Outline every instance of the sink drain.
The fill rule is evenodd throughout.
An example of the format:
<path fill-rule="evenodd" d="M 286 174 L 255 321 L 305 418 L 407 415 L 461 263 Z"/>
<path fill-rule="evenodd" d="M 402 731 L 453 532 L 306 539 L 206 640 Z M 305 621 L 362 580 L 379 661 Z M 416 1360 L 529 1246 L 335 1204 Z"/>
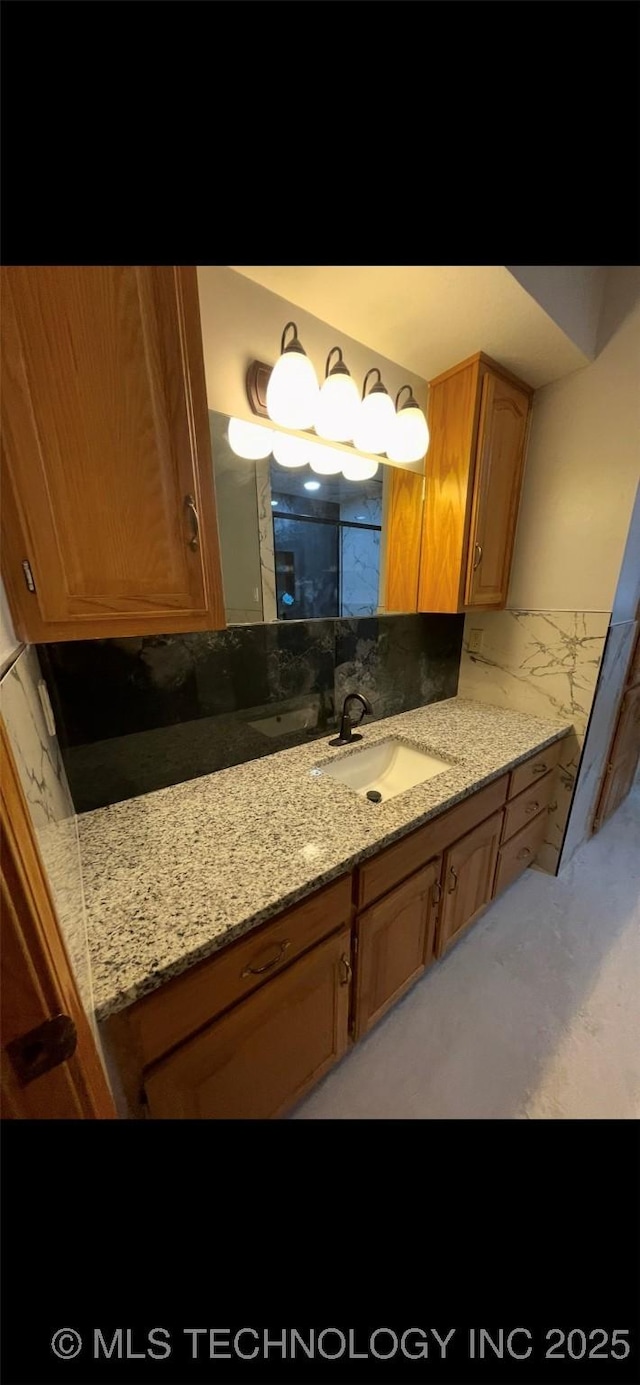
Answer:
<path fill-rule="evenodd" d="M 372 790 L 367 791 L 366 796 L 369 801 L 376 803 L 382 801 L 382 795 L 380 791 L 372 789 Z"/>

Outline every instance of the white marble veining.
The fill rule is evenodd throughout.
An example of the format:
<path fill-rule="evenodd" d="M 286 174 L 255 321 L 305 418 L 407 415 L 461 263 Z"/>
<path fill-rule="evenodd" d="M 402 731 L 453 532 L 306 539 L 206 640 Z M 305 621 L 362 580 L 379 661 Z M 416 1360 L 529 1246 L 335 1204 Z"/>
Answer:
<path fill-rule="evenodd" d="M 79 827 L 97 1011 L 102 1020 L 169 979 L 465 797 L 538 750 L 567 734 L 569 724 L 453 698 L 368 725 L 364 745 L 394 736 L 452 763 L 447 772 L 377 805 L 315 771 L 325 761 L 357 753 L 359 748 L 333 751 L 326 742 L 314 742 L 80 816 Z"/>
<path fill-rule="evenodd" d="M 42 677 L 35 647 L 27 646 L 0 683 L 0 710 L 6 726 L 17 768 L 28 804 L 39 848 L 50 882 L 56 910 L 82 1000 L 89 1018 L 93 1021 L 93 1000 L 76 818 L 57 739 L 48 732 L 38 692 L 38 685 Z"/>
<path fill-rule="evenodd" d="M 634 621 L 610 625 L 587 733 L 561 857 L 561 868 L 565 867 L 577 849 L 589 836 L 605 762 L 614 729 L 619 700 L 624 684 L 638 626 Z"/>
<path fill-rule="evenodd" d="M 378 608 L 380 565 L 380 532 L 376 530 L 343 528 L 341 532 L 340 599 L 340 612 L 343 617 L 352 616 L 364 617 L 374 615 Z"/>
<path fill-rule="evenodd" d="M 557 790 L 549 807 L 545 842 L 538 858 L 537 867 L 553 872 L 557 869 L 586 727 L 592 703 L 609 622 L 609 613 L 505 610 L 496 612 L 474 612 L 467 614 L 459 681 L 459 695 L 544 716 L 557 716 L 572 721 L 573 731 L 563 744 L 557 780 Z M 478 653 L 470 650 L 471 633 L 482 631 L 482 647 Z"/>

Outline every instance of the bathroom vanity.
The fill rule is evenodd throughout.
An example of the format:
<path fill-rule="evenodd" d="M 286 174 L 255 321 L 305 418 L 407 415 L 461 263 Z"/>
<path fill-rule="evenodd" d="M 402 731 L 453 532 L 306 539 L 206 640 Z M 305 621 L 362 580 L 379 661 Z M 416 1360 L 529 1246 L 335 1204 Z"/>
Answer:
<path fill-rule="evenodd" d="M 561 740 L 570 727 L 455 697 L 369 726 L 359 747 L 333 750 L 323 740 L 87 814 L 79 819 L 97 1014 L 107 1054 L 121 1084 L 123 1112 L 138 1118 L 269 1118 L 288 1111 L 480 917 L 489 903 L 534 861 L 544 837 Z M 377 803 L 330 775 L 332 767 L 392 738 L 447 763 L 448 769 Z"/>

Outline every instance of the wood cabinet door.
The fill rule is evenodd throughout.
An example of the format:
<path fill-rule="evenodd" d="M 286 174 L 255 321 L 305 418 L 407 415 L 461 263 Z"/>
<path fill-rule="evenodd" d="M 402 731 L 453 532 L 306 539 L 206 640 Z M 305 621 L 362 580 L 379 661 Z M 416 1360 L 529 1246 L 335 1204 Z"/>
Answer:
<path fill-rule="evenodd" d="M 594 825 L 595 830 L 618 808 L 631 790 L 640 757 L 640 684 L 630 689 L 623 697 L 611 751 L 603 782 Z"/>
<path fill-rule="evenodd" d="M 438 857 L 361 914 L 357 920 L 357 946 L 354 1031 L 356 1039 L 366 1033 L 417 979 L 434 959 L 435 929 L 442 857 Z"/>
<path fill-rule="evenodd" d="M 488 370 L 483 376 L 481 408 L 473 492 L 472 515 L 467 567 L 466 602 L 467 607 L 503 607 L 506 602 L 522 479 L 531 394 Z"/>
<path fill-rule="evenodd" d="M 166 1058 L 146 1075 L 144 1086 L 151 1118 L 232 1119 L 271 1118 L 283 1113 L 300 1098 L 342 1057 L 347 1047 L 350 985 L 350 929 L 344 929 L 313 949 L 270 982 Z"/>
<path fill-rule="evenodd" d="M 27 640 L 41 641 L 191 630 L 225 626 L 195 267 L 155 266 L 16 267 L 2 270 L 3 574 L 18 635 Z"/>
<path fill-rule="evenodd" d="M 491 900 L 504 813 L 499 812 L 457 842 L 445 854 L 442 882 L 443 894 L 437 944 L 437 956 L 441 956 L 454 939 L 469 925 Z"/>
<path fill-rule="evenodd" d="M 631 658 L 626 681 L 629 688 L 640 685 L 640 633 L 636 640 L 634 651 Z"/>

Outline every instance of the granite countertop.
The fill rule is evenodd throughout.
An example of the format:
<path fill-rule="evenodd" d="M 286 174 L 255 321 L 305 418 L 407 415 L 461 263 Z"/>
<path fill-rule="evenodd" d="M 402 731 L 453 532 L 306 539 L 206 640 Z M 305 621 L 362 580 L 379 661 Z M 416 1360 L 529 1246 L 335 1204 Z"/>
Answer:
<path fill-rule="evenodd" d="M 364 726 L 363 740 L 353 749 L 333 749 L 322 739 L 81 815 L 78 822 L 97 1019 L 102 1021 L 415 828 L 566 734 L 571 726 L 457 697 Z M 313 772 L 315 768 L 392 736 L 455 763 L 436 777 L 378 805 L 367 801 L 345 785 Z"/>

